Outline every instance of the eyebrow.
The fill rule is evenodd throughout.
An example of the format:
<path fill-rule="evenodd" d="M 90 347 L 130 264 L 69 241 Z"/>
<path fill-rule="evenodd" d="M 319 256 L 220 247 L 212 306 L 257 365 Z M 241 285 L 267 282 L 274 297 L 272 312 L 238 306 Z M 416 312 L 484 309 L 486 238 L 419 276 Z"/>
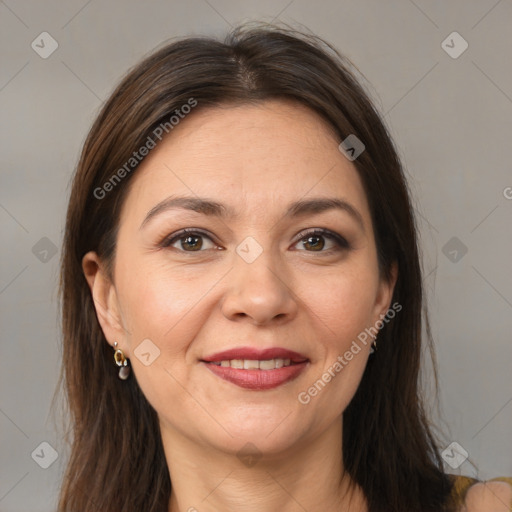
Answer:
<path fill-rule="evenodd" d="M 139 229 L 141 229 L 153 218 L 162 213 L 172 209 L 183 209 L 196 212 L 204 215 L 218 217 L 223 219 L 234 218 L 238 216 L 237 214 L 231 207 L 208 198 L 204 198 L 184 196 L 170 196 L 159 203 L 148 212 Z M 290 204 L 285 213 L 284 217 L 289 218 L 294 218 L 306 215 L 317 214 L 334 209 L 346 212 L 358 223 L 365 233 L 365 228 L 363 218 L 359 211 L 351 204 L 345 200 L 338 198 L 315 197 L 310 199 L 297 201 Z"/>

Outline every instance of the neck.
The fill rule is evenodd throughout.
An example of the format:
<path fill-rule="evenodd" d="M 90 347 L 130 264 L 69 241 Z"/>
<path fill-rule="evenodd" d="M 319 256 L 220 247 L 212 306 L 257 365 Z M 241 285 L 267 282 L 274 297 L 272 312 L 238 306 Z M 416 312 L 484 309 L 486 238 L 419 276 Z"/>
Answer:
<path fill-rule="evenodd" d="M 338 510 L 348 512 L 367 512 L 364 494 L 342 467 L 341 417 L 329 429 L 316 438 L 273 454 L 261 454 L 261 458 L 238 457 L 236 453 L 231 453 L 200 444 L 177 431 L 162 427 L 162 438 L 172 483 L 172 490 L 168 512 L 211 512 L 235 510 L 239 512 L 271 511 L 290 512 L 309 510 Z"/>

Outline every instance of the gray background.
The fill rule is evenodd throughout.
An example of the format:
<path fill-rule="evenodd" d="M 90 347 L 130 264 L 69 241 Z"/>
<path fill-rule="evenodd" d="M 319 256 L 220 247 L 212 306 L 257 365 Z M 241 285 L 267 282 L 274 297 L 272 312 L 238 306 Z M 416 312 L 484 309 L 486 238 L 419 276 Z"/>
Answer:
<path fill-rule="evenodd" d="M 510 225 L 512 210 L 511 136 L 512 132 L 512 2 L 508 0 L 457 1 L 395 0 L 338 1 L 274 0 L 236 2 L 232 0 L 121 1 L 77 0 L 68 1 L 0 0 L 0 51 L 1 165 L 0 222 L 2 233 L 0 285 L 1 318 L 0 395 L 0 511 L 53 511 L 66 456 L 58 414 L 49 414 L 58 375 L 60 352 L 59 320 L 56 301 L 58 267 L 69 181 L 90 123 L 122 74 L 155 46 L 174 36 L 197 34 L 222 35 L 241 19 L 283 20 L 300 28 L 300 23 L 333 43 L 355 63 L 373 86 L 371 93 L 385 117 L 409 173 L 421 229 L 426 284 L 439 363 L 442 411 L 449 435 L 446 444 L 456 440 L 469 454 L 469 459 L 450 472 L 477 476 L 483 479 L 512 474 L 512 388 L 511 384 L 512 338 L 512 241 Z M 60 45 L 52 55 L 43 60 L 30 45 L 45 30 Z M 450 57 L 441 44 L 454 30 L 468 42 L 468 49 L 457 58 Z M 59 457 L 47 470 L 38 465 L 52 460 L 49 447 L 38 447 L 44 440 L 57 450 Z M 459 41 L 447 39 L 454 52 L 462 48 Z"/>

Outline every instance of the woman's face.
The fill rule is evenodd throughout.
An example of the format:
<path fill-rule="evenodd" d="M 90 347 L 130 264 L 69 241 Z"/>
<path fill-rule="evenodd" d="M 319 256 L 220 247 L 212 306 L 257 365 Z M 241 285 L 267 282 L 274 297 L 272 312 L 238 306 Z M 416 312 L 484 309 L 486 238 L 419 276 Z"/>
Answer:
<path fill-rule="evenodd" d="M 338 150 L 338 142 L 320 116 L 300 105 L 274 100 L 255 105 L 229 106 L 195 112 L 179 124 L 145 159 L 136 172 L 122 210 L 116 252 L 113 283 L 109 282 L 93 252 L 84 257 L 84 267 L 94 294 L 100 321 L 109 343 L 117 342 L 129 359 L 141 389 L 158 414 L 164 439 L 188 438 L 196 444 L 234 453 L 249 441 L 263 452 L 278 453 L 320 435 L 339 421 L 359 384 L 369 353 L 371 340 L 350 358 L 344 356 L 365 329 L 373 327 L 389 307 L 394 284 L 380 280 L 373 229 L 365 193 L 354 165 Z M 243 349 L 245 353 L 214 356 L 230 349 Z M 340 207 L 329 207 L 328 201 L 339 201 Z M 204 361 L 213 357 L 221 366 Z M 98 262 L 99 273 L 89 271 Z M 278 352 L 258 353 L 270 349 L 282 349 Z M 206 205 L 205 200 L 221 206 Z"/>

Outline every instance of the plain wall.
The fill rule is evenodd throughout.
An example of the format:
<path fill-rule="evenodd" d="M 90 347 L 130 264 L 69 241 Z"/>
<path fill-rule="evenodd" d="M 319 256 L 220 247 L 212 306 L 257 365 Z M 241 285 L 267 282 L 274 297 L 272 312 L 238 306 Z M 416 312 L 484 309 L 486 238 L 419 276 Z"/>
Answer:
<path fill-rule="evenodd" d="M 0 3 L 0 51 L 1 165 L 0 222 L 2 234 L 0 280 L 1 325 L 0 386 L 0 510 L 4 512 L 53 511 L 67 454 L 58 417 L 54 420 L 49 411 L 58 376 L 61 351 L 57 299 L 58 268 L 69 182 L 87 132 L 100 107 L 126 70 L 159 44 L 171 37 L 198 34 L 222 36 L 237 22 L 245 19 L 280 20 L 300 28 L 300 23 L 326 39 L 353 61 L 373 86 L 372 94 L 392 133 L 410 177 L 420 227 L 432 327 L 437 351 L 441 391 L 441 406 L 451 442 L 456 440 L 471 457 L 455 470 L 446 465 L 446 471 L 485 478 L 512 474 L 512 271 L 512 170 L 511 161 L 512 109 L 512 2 L 504 0 L 461 1 L 379 0 L 341 1 L 272 0 L 236 2 L 232 0 L 151 1 L 119 0 L 26 1 L 8 0 Z M 58 42 L 58 49 L 44 60 L 30 45 L 45 30 Z M 451 58 L 441 44 L 455 30 L 469 45 L 458 58 Z M 60 457 L 46 470 L 35 462 L 51 456 L 44 441 L 56 449 Z M 452 52 L 462 48 L 462 39 L 447 39 Z"/>

